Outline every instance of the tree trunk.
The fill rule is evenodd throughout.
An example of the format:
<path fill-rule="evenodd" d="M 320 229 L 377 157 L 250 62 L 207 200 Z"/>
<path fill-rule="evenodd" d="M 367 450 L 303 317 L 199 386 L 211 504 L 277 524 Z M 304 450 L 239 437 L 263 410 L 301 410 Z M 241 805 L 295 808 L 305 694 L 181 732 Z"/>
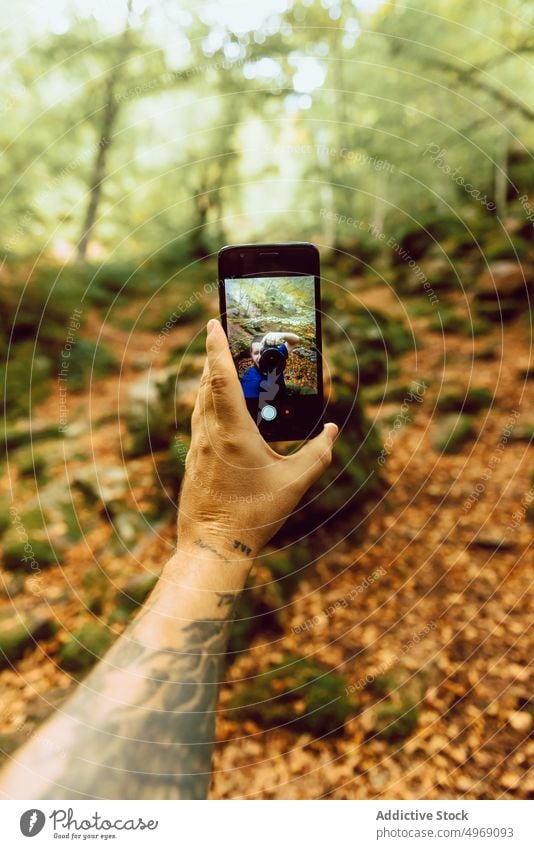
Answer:
<path fill-rule="evenodd" d="M 78 261 L 85 261 L 88 247 L 96 220 L 102 192 L 102 187 L 107 175 L 108 152 L 112 141 L 112 132 L 119 110 L 119 103 L 116 98 L 116 88 L 120 75 L 121 57 L 117 57 L 108 74 L 106 89 L 106 100 L 97 151 L 93 166 L 89 187 L 89 200 L 77 250 Z M 126 48 L 130 33 L 130 22 L 132 11 L 132 0 L 128 0 L 126 21 L 120 44 Z"/>
<path fill-rule="evenodd" d="M 118 112 L 118 104 L 115 98 L 115 88 L 117 80 L 117 72 L 116 67 L 111 70 L 108 78 L 107 87 L 106 103 L 97 151 L 93 166 L 89 191 L 89 200 L 83 226 L 78 244 L 77 253 L 78 261 L 85 261 L 89 242 L 91 238 L 96 219 L 104 181 L 106 177 L 107 169 L 108 152 L 111 145 L 112 131 Z"/>

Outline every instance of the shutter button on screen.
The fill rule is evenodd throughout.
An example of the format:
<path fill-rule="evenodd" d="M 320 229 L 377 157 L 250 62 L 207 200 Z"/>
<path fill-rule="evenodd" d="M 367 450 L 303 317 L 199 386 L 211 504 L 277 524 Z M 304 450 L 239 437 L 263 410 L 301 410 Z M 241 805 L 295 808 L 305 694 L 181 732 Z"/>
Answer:
<path fill-rule="evenodd" d="M 277 415 L 277 411 L 275 407 L 271 405 L 267 404 L 261 410 L 261 417 L 266 421 L 270 422 L 274 420 Z"/>

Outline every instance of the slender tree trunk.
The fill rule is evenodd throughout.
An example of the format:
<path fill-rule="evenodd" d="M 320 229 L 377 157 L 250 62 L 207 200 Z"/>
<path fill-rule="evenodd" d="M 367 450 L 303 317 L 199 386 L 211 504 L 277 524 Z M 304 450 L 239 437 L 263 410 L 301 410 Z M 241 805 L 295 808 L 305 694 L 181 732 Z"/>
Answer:
<path fill-rule="evenodd" d="M 108 152 L 112 142 L 112 133 L 119 110 L 119 103 L 116 97 L 116 89 L 121 69 L 120 59 L 122 58 L 119 53 L 116 61 L 112 66 L 108 74 L 106 88 L 106 98 L 100 135 L 89 186 L 89 199 L 84 221 L 78 244 L 77 253 L 78 260 L 82 262 L 86 259 L 87 251 L 97 217 L 102 191 L 102 187 L 107 175 Z M 128 0 L 126 21 L 122 37 L 122 46 L 127 47 L 130 32 L 130 22 L 132 11 L 132 0 Z"/>
<path fill-rule="evenodd" d="M 77 254 L 79 261 L 85 261 L 89 242 L 91 238 L 94 227 L 101 198 L 103 184 L 107 174 L 108 151 L 111 145 L 112 133 L 117 116 L 119 107 L 115 97 L 115 90 L 117 79 L 117 68 L 113 67 L 109 75 L 107 85 L 106 103 L 104 113 L 96 155 L 93 166 L 89 190 L 89 199 L 84 222 L 78 243 Z"/>
<path fill-rule="evenodd" d="M 507 195 L 508 181 L 507 177 L 508 151 L 507 139 L 504 137 L 501 142 L 495 166 L 494 187 L 495 202 L 498 216 L 502 219 L 506 216 L 507 210 Z"/>

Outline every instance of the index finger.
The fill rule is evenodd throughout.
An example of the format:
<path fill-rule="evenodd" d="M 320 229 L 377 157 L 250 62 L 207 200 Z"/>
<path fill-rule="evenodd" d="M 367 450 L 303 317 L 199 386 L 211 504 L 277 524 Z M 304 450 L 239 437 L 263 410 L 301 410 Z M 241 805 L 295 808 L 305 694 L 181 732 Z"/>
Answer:
<path fill-rule="evenodd" d="M 219 321 L 212 319 L 207 324 L 207 352 L 208 356 L 210 385 L 216 416 L 221 423 L 230 422 L 234 425 L 247 423 L 252 421 L 247 409 L 243 392 L 231 354 L 226 336 Z"/>

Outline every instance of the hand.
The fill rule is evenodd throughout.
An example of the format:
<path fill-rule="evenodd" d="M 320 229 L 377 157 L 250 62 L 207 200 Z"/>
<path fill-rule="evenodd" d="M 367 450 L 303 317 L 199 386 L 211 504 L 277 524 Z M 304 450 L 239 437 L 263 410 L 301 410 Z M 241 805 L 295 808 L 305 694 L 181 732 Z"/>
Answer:
<path fill-rule="evenodd" d="M 208 323 L 207 358 L 192 419 L 192 439 L 187 458 L 178 516 L 178 545 L 180 549 L 196 546 L 210 547 L 220 552 L 224 560 L 255 556 L 286 520 L 305 492 L 331 461 L 332 446 L 338 431 L 336 424 L 326 424 L 321 434 L 308 442 L 296 453 L 286 456 L 278 455 L 263 438 L 248 411 L 225 334 L 219 322 L 213 319 Z"/>
<path fill-rule="evenodd" d="M 284 342 L 284 336 L 282 333 L 270 332 L 264 335 L 262 342 L 262 347 L 274 347 L 279 345 Z"/>

